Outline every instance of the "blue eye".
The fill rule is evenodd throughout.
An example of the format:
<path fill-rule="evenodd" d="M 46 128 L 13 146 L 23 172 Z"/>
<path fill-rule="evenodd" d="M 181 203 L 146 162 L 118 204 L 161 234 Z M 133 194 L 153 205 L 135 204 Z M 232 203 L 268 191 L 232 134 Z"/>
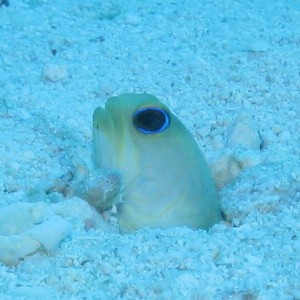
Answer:
<path fill-rule="evenodd" d="M 134 113 L 133 118 L 133 123 L 136 129 L 143 133 L 148 134 L 152 134 L 159 133 L 165 130 L 169 127 L 170 123 L 170 117 L 168 113 L 162 109 L 161 108 L 153 107 L 148 107 L 139 109 Z"/>

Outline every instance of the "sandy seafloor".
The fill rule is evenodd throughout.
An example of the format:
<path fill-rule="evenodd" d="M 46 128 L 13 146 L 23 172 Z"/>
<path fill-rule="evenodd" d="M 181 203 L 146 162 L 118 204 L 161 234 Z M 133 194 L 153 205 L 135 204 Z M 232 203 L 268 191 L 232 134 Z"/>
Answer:
<path fill-rule="evenodd" d="M 300 2 L 289 0 L 268 1 L 252 0 L 123 1 L 11 0 L 9 7 L 2 5 L 0 11 L 0 240 L 0 299 L 259 299 L 300 299 L 300 177 L 299 160 L 300 130 Z M 93 168 L 91 123 L 93 110 L 111 96 L 124 92 L 146 92 L 154 94 L 171 108 L 193 134 L 204 154 L 218 184 L 220 197 L 226 220 L 207 231 L 178 228 L 163 230 L 144 229 L 129 235 L 118 234 L 115 222 L 108 223 L 81 199 L 64 197 L 61 193 L 72 178 L 70 169 L 84 174 Z"/>

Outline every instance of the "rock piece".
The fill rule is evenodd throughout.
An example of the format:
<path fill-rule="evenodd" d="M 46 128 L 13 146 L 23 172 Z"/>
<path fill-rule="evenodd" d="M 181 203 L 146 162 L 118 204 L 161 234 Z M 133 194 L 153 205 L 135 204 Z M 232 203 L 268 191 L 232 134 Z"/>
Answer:
<path fill-rule="evenodd" d="M 216 182 L 217 187 L 221 189 L 236 178 L 244 169 L 257 165 L 261 162 L 260 151 L 262 142 L 259 133 L 255 128 L 250 119 L 246 114 L 242 114 L 237 117 L 228 133 L 228 138 L 220 156 L 212 163 L 212 169 Z"/>
<path fill-rule="evenodd" d="M 0 262 L 9 265 L 16 265 L 19 261 L 21 259 L 25 257 L 38 251 L 40 247 L 40 243 L 38 241 L 26 234 L 19 234 L 21 235 L 4 236 L 0 236 Z"/>
<path fill-rule="evenodd" d="M 11 235 L 15 235 L 25 231 L 30 228 L 35 224 L 41 223 L 44 220 L 51 214 L 48 208 L 46 203 L 39 203 L 18 203 L 12 204 L 1 209 L 0 210 L 0 235 L 7 236 Z"/>
<path fill-rule="evenodd" d="M 41 250 L 48 252 L 53 251 L 58 245 L 70 232 L 72 228 L 70 223 L 58 216 L 53 214 L 47 204 L 42 202 L 32 203 L 22 203 L 12 204 L 4 208 L 0 209 L 0 262 L 9 265 L 13 265 L 17 264 L 19 260 L 24 258 L 29 255 Z"/>
<path fill-rule="evenodd" d="M 55 203 L 51 205 L 51 209 L 52 209 L 54 213 L 69 221 L 74 229 L 77 230 L 101 229 L 107 232 L 113 230 L 109 225 L 97 211 L 84 200 L 79 198 L 73 197 L 69 199 L 59 203 Z"/>
<path fill-rule="evenodd" d="M 44 68 L 42 72 L 42 79 L 46 81 L 55 82 L 61 81 L 67 78 L 68 74 L 65 66 L 62 66 L 54 64 L 47 64 Z"/>
<path fill-rule="evenodd" d="M 120 174 L 114 171 L 108 171 L 101 169 L 99 169 L 89 174 L 85 179 L 84 179 L 79 182 L 74 184 L 74 189 L 73 191 L 74 195 L 87 201 L 91 205 L 101 212 L 110 208 L 116 203 L 120 202 L 121 192 L 121 178 Z"/>
<path fill-rule="evenodd" d="M 40 243 L 47 252 L 55 250 L 61 241 L 70 233 L 72 229 L 71 224 L 62 218 L 54 215 L 49 219 L 42 223 L 31 228 L 27 232 L 32 238 Z"/>
<path fill-rule="evenodd" d="M 244 147 L 245 149 L 258 150 L 260 149 L 261 141 L 262 143 L 260 136 L 258 132 L 254 127 L 249 117 L 245 114 L 240 114 L 236 119 L 233 124 L 229 132 L 229 133 L 226 146 L 228 148 L 234 149 L 238 147 Z"/>

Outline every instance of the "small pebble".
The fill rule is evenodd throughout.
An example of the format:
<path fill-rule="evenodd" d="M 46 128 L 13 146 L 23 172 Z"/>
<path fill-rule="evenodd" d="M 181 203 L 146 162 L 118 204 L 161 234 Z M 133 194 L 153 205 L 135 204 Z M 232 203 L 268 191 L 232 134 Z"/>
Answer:
<path fill-rule="evenodd" d="M 61 81 L 67 78 L 68 76 L 67 70 L 65 66 L 58 65 L 54 64 L 47 64 L 44 68 L 42 72 L 42 79 L 46 81 L 55 82 Z"/>

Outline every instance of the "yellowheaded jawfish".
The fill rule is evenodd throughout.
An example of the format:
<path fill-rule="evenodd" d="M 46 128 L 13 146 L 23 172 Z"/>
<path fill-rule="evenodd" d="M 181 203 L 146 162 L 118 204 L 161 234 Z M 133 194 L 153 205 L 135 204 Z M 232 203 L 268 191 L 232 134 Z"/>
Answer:
<path fill-rule="evenodd" d="M 147 94 L 122 94 L 122 95 L 108 99 L 104 109 L 99 107 L 94 111 L 93 122 L 93 130 L 94 148 L 97 167 L 119 170 L 124 186 L 122 201 L 118 206 L 118 219 L 121 232 L 131 232 L 143 227 L 158 228 L 165 228 L 175 226 L 187 226 L 193 228 L 207 229 L 221 220 L 221 213 L 216 190 L 210 171 L 200 150 L 192 135 L 173 113 L 154 96 Z"/>

